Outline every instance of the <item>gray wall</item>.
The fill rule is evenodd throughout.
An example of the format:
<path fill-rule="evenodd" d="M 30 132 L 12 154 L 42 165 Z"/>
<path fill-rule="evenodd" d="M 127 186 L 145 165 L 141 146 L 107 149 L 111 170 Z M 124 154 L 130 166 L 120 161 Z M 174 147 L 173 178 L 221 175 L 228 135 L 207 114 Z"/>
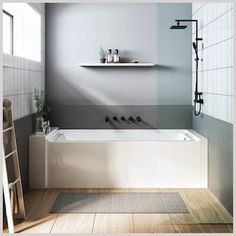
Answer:
<path fill-rule="evenodd" d="M 191 24 L 187 23 L 188 27 L 184 30 L 170 30 L 170 25 L 176 24 L 174 19 L 192 19 L 192 4 L 178 4 L 158 4 L 157 11 L 157 31 L 158 35 L 157 40 L 157 52 L 159 68 L 157 70 L 158 81 L 157 84 L 157 103 L 163 105 L 191 105 L 192 96 L 191 92 L 192 86 L 192 34 Z"/>
<path fill-rule="evenodd" d="M 208 181 L 209 187 L 215 195 L 229 211 L 233 215 L 233 125 L 229 123 L 220 120 L 207 115 L 203 115 L 200 117 L 193 116 L 193 129 L 208 138 L 208 167 L 209 165 L 208 171 L 209 177 Z"/>
<path fill-rule="evenodd" d="M 140 123 L 138 128 L 169 128 L 169 124 L 174 128 L 191 128 L 191 37 L 191 28 L 181 33 L 168 29 L 176 17 L 191 18 L 191 4 L 56 4 L 48 3 L 46 8 L 46 88 L 51 109 L 50 117 L 53 125 L 70 128 L 113 128 L 114 124 L 104 123 L 104 116 L 109 115 L 121 114 L 126 116 L 133 115 L 141 115 L 145 122 Z M 99 62 L 98 50 L 101 45 L 105 48 L 119 48 L 124 62 L 130 59 L 137 59 L 142 62 L 151 62 L 159 65 L 153 68 L 83 68 L 78 66 L 78 62 Z M 116 127 L 134 128 L 138 125 L 116 123 Z M 169 105 L 175 105 L 171 116 L 164 107 Z M 184 117 L 184 121 L 178 118 Z"/>
<path fill-rule="evenodd" d="M 111 128 L 138 129 L 150 129 L 154 128 L 167 129 L 179 129 L 192 128 L 192 106 L 179 106 L 171 105 L 167 106 L 143 105 L 136 106 L 128 105 L 106 106 L 98 106 L 94 105 L 84 106 L 69 105 L 65 106 L 50 106 L 51 112 L 50 122 L 55 126 L 63 128 L 77 128 L 81 129 L 90 128 L 102 129 Z M 119 122 L 114 122 L 114 121 L 107 123 L 103 121 L 105 116 L 111 117 L 115 116 L 119 117 L 123 115 L 129 117 L 130 115 L 134 117 L 139 116 L 144 120 L 141 122 L 130 123 L 121 121 Z"/>

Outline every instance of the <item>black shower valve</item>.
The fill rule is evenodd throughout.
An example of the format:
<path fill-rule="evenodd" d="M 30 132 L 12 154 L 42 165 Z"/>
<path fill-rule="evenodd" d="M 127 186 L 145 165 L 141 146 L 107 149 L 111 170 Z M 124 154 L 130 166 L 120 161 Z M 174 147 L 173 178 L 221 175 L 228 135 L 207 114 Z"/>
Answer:
<path fill-rule="evenodd" d="M 124 116 L 121 116 L 120 119 L 122 121 L 134 122 L 138 121 L 136 122 L 141 122 L 142 120 L 140 116 L 138 116 L 135 118 L 134 119 L 131 115 L 128 119 Z M 119 120 L 117 116 L 114 116 L 113 115 L 112 120 L 118 122 L 116 121 L 120 121 Z M 105 122 L 110 122 L 111 120 L 107 115 L 105 118 Z"/>
<path fill-rule="evenodd" d="M 204 100 L 203 99 L 199 99 L 199 103 L 202 104 L 204 104 Z"/>
<path fill-rule="evenodd" d="M 131 115 L 128 120 L 130 122 L 134 122 L 135 120 Z"/>
<path fill-rule="evenodd" d="M 122 115 L 120 119 L 123 121 L 126 121 L 126 118 L 123 116 Z"/>
<path fill-rule="evenodd" d="M 204 104 L 204 100 L 202 99 L 194 99 L 194 102 L 200 104 Z"/>
<path fill-rule="evenodd" d="M 203 92 L 201 92 L 195 91 L 194 94 L 196 97 L 204 95 L 203 94 Z"/>
<path fill-rule="evenodd" d="M 204 104 L 204 100 L 203 99 L 199 99 L 194 102 L 201 104 Z"/>
<path fill-rule="evenodd" d="M 200 104 L 204 104 L 204 101 L 201 96 L 204 94 L 201 92 L 197 92 L 196 90 L 195 95 L 195 97 L 194 102 Z"/>
<path fill-rule="evenodd" d="M 115 116 L 113 116 L 113 120 L 116 121 L 118 121 L 118 118 Z"/>

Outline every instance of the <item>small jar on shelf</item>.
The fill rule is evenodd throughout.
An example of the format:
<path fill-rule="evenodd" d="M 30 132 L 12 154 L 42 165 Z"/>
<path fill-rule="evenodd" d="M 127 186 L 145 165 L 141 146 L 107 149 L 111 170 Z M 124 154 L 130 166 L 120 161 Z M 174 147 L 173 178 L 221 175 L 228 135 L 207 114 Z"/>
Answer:
<path fill-rule="evenodd" d="M 115 53 L 113 59 L 114 63 L 120 63 L 120 59 L 119 50 L 117 49 L 115 49 Z"/>
<path fill-rule="evenodd" d="M 107 59 L 106 62 L 108 63 L 112 63 L 113 61 L 112 49 L 109 48 L 108 51 L 107 55 Z"/>

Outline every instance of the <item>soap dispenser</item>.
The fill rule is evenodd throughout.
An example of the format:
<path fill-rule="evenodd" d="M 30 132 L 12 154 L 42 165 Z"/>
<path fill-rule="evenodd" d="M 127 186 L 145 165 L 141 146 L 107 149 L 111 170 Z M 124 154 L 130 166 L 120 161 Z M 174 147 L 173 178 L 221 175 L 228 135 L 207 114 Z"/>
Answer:
<path fill-rule="evenodd" d="M 114 64 L 115 63 L 119 63 L 120 61 L 120 57 L 118 49 L 115 49 L 114 59 L 113 57 Z"/>
<path fill-rule="evenodd" d="M 107 63 L 112 63 L 113 61 L 112 49 L 109 48 L 108 50 L 107 59 Z"/>

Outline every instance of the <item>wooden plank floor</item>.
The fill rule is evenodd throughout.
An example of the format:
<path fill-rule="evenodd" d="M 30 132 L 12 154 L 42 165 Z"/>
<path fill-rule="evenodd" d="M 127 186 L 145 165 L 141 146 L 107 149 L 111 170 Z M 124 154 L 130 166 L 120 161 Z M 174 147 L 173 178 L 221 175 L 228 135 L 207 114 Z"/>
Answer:
<path fill-rule="evenodd" d="M 25 199 L 27 215 L 27 219 L 23 222 L 16 224 L 15 227 L 16 232 L 29 233 L 97 233 L 162 233 L 168 232 L 171 233 L 189 233 L 193 232 L 206 233 L 231 233 L 233 230 L 233 218 L 211 192 L 209 189 L 48 189 L 46 190 L 31 190 L 25 195 Z M 179 192 L 186 204 L 189 210 L 190 214 L 131 214 L 55 214 L 50 214 L 49 211 L 57 195 L 60 191 L 99 192 Z M 6 228 L 3 232 L 7 232 Z"/>

